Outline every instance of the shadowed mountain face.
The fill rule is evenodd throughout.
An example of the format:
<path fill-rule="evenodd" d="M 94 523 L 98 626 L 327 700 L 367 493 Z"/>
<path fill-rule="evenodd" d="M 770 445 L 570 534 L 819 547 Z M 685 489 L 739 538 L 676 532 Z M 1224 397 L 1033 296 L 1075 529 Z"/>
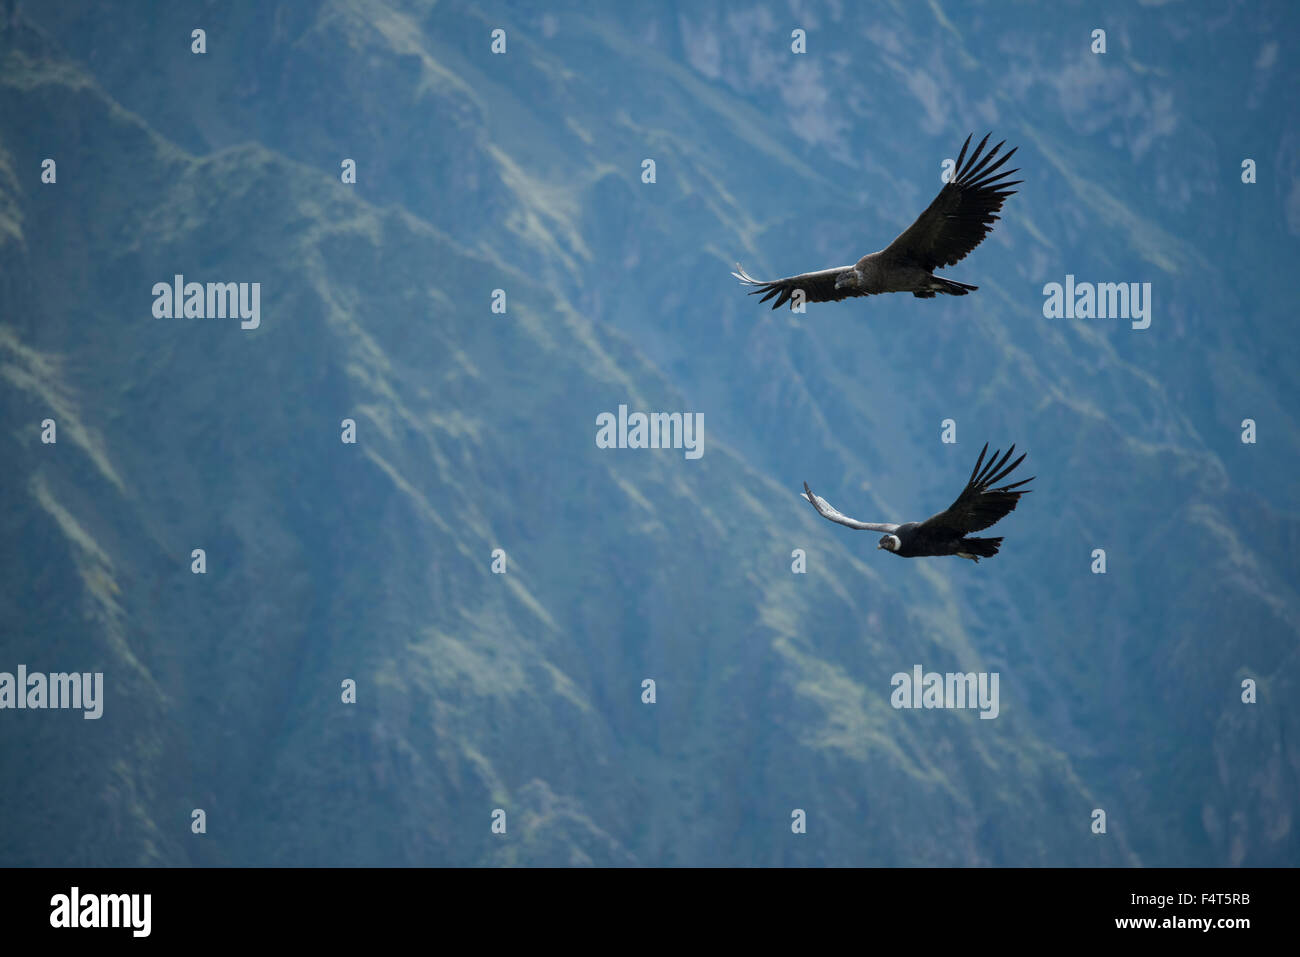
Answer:
<path fill-rule="evenodd" d="M 1003 10 L 996 4 L 786 8 L 708 3 L 646 9 L 522 3 L 504 13 L 420 0 L 25 5 L 0 34 L 0 569 L 0 672 L 104 672 L 103 714 L 0 708 L 0 864 L 1280 865 L 1296 863 L 1299 429 L 1290 273 L 1300 231 L 1295 68 L 1278 50 L 1297 16 L 1283 3 L 1236 15 L 1230 5 Z M 981 289 L 954 301 L 895 296 L 769 312 L 728 276 L 735 260 L 763 279 L 848 263 L 886 244 L 927 205 L 966 134 L 989 129 L 1017 145 L 1025 182 L 986 243 L 946 275 Z M 993 560 L 896 560 L 875 550 L 876 536 L 824 523 L 798 495 L 804 479 L 843 511 L 869 521 L 921 520 L 953 501 L 983 442 L 1026 449 L 1035 491 L 991 533 L 1007 537 Z M 924 670 L 998 673 L 999 712 L 891 707 L 892 675 Z M 597 416 L 628 410 L 703 413 L 703 452 L 598 448 Z M 1121 319 L 1044 318 L 1045 283 L 1149 283 L 1149 328 Z M 155 317 L 155 289 L 184 281 L 259 283 L 260 320 Z"/>

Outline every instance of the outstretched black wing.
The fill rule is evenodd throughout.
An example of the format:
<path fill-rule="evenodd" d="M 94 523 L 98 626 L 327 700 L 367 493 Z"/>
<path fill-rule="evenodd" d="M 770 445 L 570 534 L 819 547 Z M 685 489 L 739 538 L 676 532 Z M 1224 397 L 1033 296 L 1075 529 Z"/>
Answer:
<path fill-rule="evenodd" d="M 1032 490 L 1017 488 L 1031 481 L 1033 477 L 998 488 L 991 487 L 1006 477 L 1024 460 L 1025 453 L 1008 466 L 1007 462 L 1014 451 L 1014 444 L 999 461 L 997 450 L 985 465 L 986 443 L 964 490 L 946 511 L 935 515 L 923 522 L 917 532 L 927 532 L 943 530 L 963 535 L 989 528 L 1016 508 L 1019 497 Z"/>
<path fill-rule="evenodd" d="M 860 530 L 876 531 L 884 533 L 894 533 L 900 526 L 896 524 L 861 522 L 844 515 L 834 508 L 826 500 L 815 495 L 805 481 L 804 486 L 805 492 L 803 498 L 810 502 L 818 513 L 829 520 L 848 527 Z"/>
<path fill-rule="evenodd" d="M 840 274 L 853 270 L 852 266 L 838 267 L 768 282 L 760 281 L 749 276 L 738 263 L 737 270 L 731 274 L 745 285 L 757 287 L 750 294 L 764 293 L 760 302 L 764 302 L 773 297 L 777 297 L 771 308 L 775 309 L 792 299 L 796 289 L 803 289 L 805 302 L 820 302 L 835 301 L 868 294 L 852 288 L 836 289 L 836 280 Z"/>
<path fill-rule="evenodd" d="M 1003 179 L 1019 170 L 997 171 L 1016 151 L 1015 147 L 993 163 L 1005 140 L 981 157 L 987 134 L 968 159 L 964 159 L 971 137 L 967 138 L 957 159 L 952 178 L 924 212 L 881 253 L 884 258 L 921 267 L 930 271 L 955 264 L 968 255 L 991 231 L 1006 198 L 1017 191 L 1007 189 L 1024 181 L 1007 181 Z"/>

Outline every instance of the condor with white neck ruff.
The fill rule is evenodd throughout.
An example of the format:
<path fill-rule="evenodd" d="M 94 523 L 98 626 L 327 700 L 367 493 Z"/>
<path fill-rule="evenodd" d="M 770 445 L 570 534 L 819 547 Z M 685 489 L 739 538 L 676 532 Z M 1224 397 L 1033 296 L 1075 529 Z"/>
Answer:
<path fill-rule="evenodd" d="M 1006 179 L 1019 170 L 1000 169 L 1015 152 L 1015 148 L 997 158 L 1004 140 L 985 153 L 987 134 L 967 159 L 971 136 L 966 140 L 954 164 L 952 175 L 925 211 L 887 247 L 862 257 L 855 265 L 830 268 L 771 281 L 757 280 L 739 266 L 732 275 L 764 301 L 773 300 L 773 310 L 788 302 L 793 310 L 809 302 L 839 301 L 848 298 L 910 291 L 916 298 L 934 298 L 937 294 L 965 296 L 979 287 L 933 274 L 936 270 L 952 266 L 964 259 L 991 231 L 1007 198 L 1017 191 L 1010 188 L 1024 181 Z"/>
<path fill-rule="evenodd" d="M 992 487 L 1007 476 L 1026 458 L 1024 453 L 1008 466 L 1015 445 L 1000 459 L 998 450 L 985 463 L 986 443 L 963 491 L 948 509 L 919 523 L 892 524 L 862 522 L 844 515 L 813 493 L 805 481 L 803 495 L 824 518 L 851 528 L 885 533 L 877 546 L 901 557 L 917 557 L 954 555 L 977 562 L 998 553 L 1002 538 L 971 538 L 968 534 L 989 528 L 1016 508 L 1020 496 L 1032 490 L 1020 488 L 1034 477 L 997 488 Z"/>

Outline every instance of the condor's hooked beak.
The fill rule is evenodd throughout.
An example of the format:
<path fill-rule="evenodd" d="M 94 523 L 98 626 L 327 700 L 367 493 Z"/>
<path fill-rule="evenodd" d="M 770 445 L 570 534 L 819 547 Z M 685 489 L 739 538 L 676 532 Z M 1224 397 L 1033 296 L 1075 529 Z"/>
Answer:
<path fill-rule="evenodd" d="M 882 549 L 885 547 L 883 542 L 879 542 L 877 547 L 878 549 Z"/>

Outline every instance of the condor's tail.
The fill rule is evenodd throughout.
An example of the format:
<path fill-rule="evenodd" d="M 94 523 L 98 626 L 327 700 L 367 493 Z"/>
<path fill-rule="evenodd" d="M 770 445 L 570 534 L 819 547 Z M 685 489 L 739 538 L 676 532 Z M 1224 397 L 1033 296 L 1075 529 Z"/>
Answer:
<path fill-rule="evenodd" d="M 965 296 L 971 291 L 975 291 L 980 287 L 941 277 L 931 275 L 928 279 L 929 285 L 925 290 L 915 291 L 914 296 L 921 298 L 932 298 L 938 293 L 957 296 Z"/>
<path fill-rule="evenodd" d="M 952 295 L 965 295 L 972 291 L 978 290 L 979 286 L 964 283 L 954 280 L 947 279 L 942 277 L 935 277 L 943 287 L 940 291 Z"/>
<path fill-rule="evenodd" d="M 977 538 L 967 537 L 960 540 L 957 554 L 963 557 L 968 557 L 977 562 L 980 557 L 992 557 L 998 553 L 1003 538 Z"/>

